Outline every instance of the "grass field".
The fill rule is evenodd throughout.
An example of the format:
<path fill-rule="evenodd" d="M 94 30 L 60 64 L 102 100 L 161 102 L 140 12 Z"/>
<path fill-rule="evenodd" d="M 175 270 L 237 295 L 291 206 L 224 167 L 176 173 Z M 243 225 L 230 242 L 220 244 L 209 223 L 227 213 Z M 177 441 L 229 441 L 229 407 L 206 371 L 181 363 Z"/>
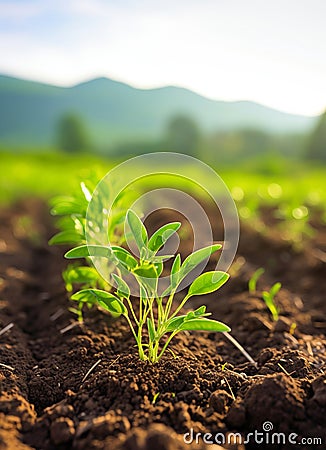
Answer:
<path fill-rule="evenodd" d="M 86 178 L 95 173 L 99 178 L 120 162 L 85 154 L 71 155 L 62 153 L 14 154 L 7 152 L 0 152 L 0 159 L 1 175 L 0 182 L 0 204 L 7 204 L 24 197 L 37 196 L 45 199 L 58 194 L 68 194 L 78 185 L 78 180 Z M 295 206 L 305 205 L 318 206 L 326 210 L 326 194 L 323 188 L 326 172 L 325 167 L 315 167 L 300 163 L 295 163 L 284 160 L 274 166 L 268 162 L 251 163 L 246 166 L 218 167 L 214 168 L 222 178 L 232 193 L 234 199 L 240 203 L 266 203 L 271 204 L 286 203 Z"/>

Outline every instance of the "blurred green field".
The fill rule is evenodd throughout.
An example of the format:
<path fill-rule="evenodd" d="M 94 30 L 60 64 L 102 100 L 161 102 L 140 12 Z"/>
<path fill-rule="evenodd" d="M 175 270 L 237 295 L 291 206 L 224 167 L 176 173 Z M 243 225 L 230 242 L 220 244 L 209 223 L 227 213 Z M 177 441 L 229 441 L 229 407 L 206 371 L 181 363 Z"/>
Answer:
<path fill-rule="evenodd" d="M 0 182 L 0 203 L 4 205 L 26 197 L 35 196 L 47 199 L 54 195 L 63 194 L 68 194 L 76 188 L 79 179 L 88 178 L 92 172 L 102 176 L 119 162 L 87 154 L 71 155 L 57 152 L 33 154 L 14 154 L 7 152 L 0 152 L 1 175 Z M 278 159 L 277 161 L 251 161 L 238 167 L 213 167 L 223 179 L 237 202 L 255 200 L 263 203 L 274 204 L 281 202 L 286 202 L 295 205 L 307 204 L 325 209 L 326 205 L 325 180 L 326 170 L 323 166 L 319 167 L 291 161 Z"/>
<path fill-rule="evenodd" d="M 7 152 L 0 152 L 0 159 L 1 174 L 0 183 L 0 204 L 4 205 L 26 197 L 35 196 L 45 199 L 58 194 L 68 194 L 75 188 L 79 178 L 83 178 L 89 176 L 90 172 L 95 171 L 103 175 L 108 171 L 113 164 L 106 160 L 84 154 L 72 155 L 54 152 L 33 154 L 29 153 L 14 154 Z"/>

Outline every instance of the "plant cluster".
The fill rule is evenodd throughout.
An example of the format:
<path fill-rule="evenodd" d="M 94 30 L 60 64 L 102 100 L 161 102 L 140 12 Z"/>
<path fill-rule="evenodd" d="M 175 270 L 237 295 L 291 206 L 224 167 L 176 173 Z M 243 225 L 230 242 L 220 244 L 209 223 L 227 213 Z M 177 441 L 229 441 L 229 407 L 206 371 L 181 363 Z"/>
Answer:
<path fill-rule="evenodd" d="M 215 291 L 225 283 L 229 277 L 227 273 L 219 271 L 212 271 L 201 274 L 191 284 L 187 293 L 179 303 L 175 304 L 175 296 L 181 283 L 197 267 L 211 256 L 215 252 L 222 247 L 218 244 L 209 246 L 198 250 L 191 254 L 182 262 L 179 254 L 174 258 L 168 277 L 168 286 L 159 294 L 159 281 L 165 267 L 167 260 L 171 259 L 171 255 L 158 255 L 166 243 L 179 229 L 181 224 L 177 222 L 169 223 L 159 228 L 150 238 L 146 228 L 136 213 L 129 209 L 125 215 L 130 231 L 130 235 L 138 249 L 139 257 L 136 257 L 125 248 L 118 244 L 109 246 L 97 245 L 79 245 L 67 252 L 65 257 L 69 259 L 90 258 L 105 258 L 112 267 L 111 282 L 115 289 L 100 288 L 91 284 L 99 281 L 94 274 L 87 280 L 89 284 L 73 294 L 70 298 L 80 305 L 98 305 L 116 317 L 121 315 L 126 319 L 136 342 L 140 359 L 154 363 L 158 362 L 167 349 L 172 339 L 180 332 L 187 330 L 200 330 L 214 332 L 226 332 L 231 330 L 228 326 L 215 320 L 209 319 L 210 313 L 206 313 L 206 305 L 182 314 L 182 309 L 191 297 L 211 293 Z M 84 279 L 84 270 L 77 267 L 74 270 L 74 281 L 84 281 L 90 275 L 90 271 Z M 130 279 L 138 285 L 138 299 L 131 295 Z"/>
<path fill-rule="evenodd" d="M 51 214 L 58 217 L 56 225 L 59 230 L 49 241 L 50 245 L 86 245 L 86 219 L 87 209 L 91 200 L 96 184 L 96 177 L 94 174 L 87 182 L 83 180 L 80 184 L 80 189 L 70 196 L 59 196 L 52 199 L 51 204 Z M 67 292 L 71 293 L 76 287 L 85 289 L 88 288 L 97 288 L 110 290 L 110 285 L 106 283 L 93 266 L 90 258 L 85 258 L 86 264 L 81 265 L 76 262 L 67 266 L 62 275 L 64 280 Z M 107 223 L 107 231 L 110 241 L 122 245 L 124 241 L 124 236 L 122 231 L 122 227 L 125 219 L 125 212 L 124 203 L 127 200 L 126 195 L 120 197 L 116 203 L 109 220 Z M 77 317 L 79 322 L 83 322 L 83 308 L 85 305 L 89 307 L 93 307 L 93 302 L 88 302 L 79 301 L 76 306 L 69 308 Z M 99 188 L 103 190 L 98 197 L 100 202 L 108 193 L 103 191 L 106 185 L 102 183 Z M 98 206 L 105 212 L 105 204 Z"/>

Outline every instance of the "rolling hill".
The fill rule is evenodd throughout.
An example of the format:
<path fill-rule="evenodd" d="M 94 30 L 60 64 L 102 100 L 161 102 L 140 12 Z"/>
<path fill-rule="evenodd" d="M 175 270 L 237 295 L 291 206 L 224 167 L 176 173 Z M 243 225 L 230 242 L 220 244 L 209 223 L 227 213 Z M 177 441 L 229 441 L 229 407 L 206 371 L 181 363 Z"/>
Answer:
<path fill-rule="evenodd" d="M 150 138 L 162 133 L 167 120 L 176 114 L 186 114 L 193 117 L 203 129 L 221 131 L 245 128 L 255 128 L 274 133 L 291 133 L 304 132 L 311 129 L 317 118 L 289 114 L 272 109 L 253 102 L 245 101 L 230 102 L 211 100 L 186 89 L 172 86 L 145 90 L 135 88 L 123 83 L 106 78 L 98 78 L 70 87 L 59 87 L 15 78 L 2 75 L 0 79 L 0 144 L 12 146 L 46 146 L 54 143 L 56 123 L 64 113 L 75 112 L 85 120 L 95 144 L 109 147 L 111 143 L 127 141 L 136 138 Z"/>

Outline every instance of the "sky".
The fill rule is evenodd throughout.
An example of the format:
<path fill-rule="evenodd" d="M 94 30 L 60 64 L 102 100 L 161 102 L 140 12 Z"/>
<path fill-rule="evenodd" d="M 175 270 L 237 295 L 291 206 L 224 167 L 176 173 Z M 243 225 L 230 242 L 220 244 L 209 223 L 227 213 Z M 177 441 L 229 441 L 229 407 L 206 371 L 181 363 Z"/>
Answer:
<path fill-rule="evenodd" d="M 228 100 L 251 100 L 287 112 L 306 115 L 320 114 L 326 107 L 326 0 L 318 0 L 115 0 L 0 0 L 0 73 L 59 85 L 68 86 L 93 78 L 104 76 L 125 82 L 139 88 L 152 88 L 167 85 L 183 86 L 213 99 Z"/>

